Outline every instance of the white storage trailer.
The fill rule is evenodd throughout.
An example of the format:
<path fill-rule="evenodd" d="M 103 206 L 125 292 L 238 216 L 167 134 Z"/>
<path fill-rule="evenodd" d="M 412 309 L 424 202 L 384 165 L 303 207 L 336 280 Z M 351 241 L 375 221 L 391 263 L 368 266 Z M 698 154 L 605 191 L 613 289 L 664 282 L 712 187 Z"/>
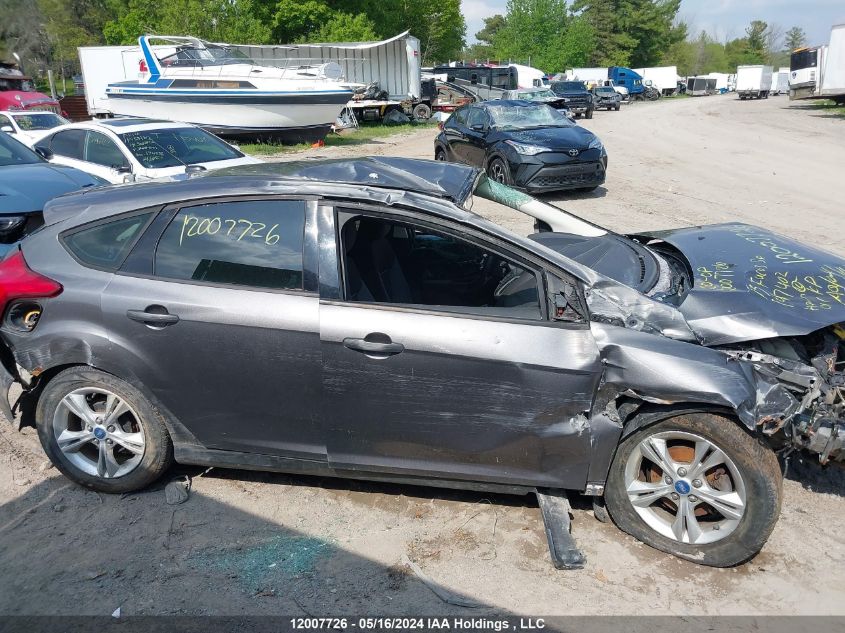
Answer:
<path fill-rule="evenodd" d="M 380 90 L 387 92 L 390 98 L 396 100 L 418 100 L 421 96 L 421 78 L 420 41 L 406 31 L 384 41 L 370 42 L 274 45 L 247 45 L 237 44 L 232 46 L 254 60 L 257 64 L 269 66 L 288 66 L 298 62 L 304 65 L 335 61 L 340 67 L 342 76 L 346 82 L 365 86 L 378 81 Z"/>
<path fill-rule="evenodd" d="M 757 65 L 744 65 L 737 68 L 736 90 L 741 100 L 752 98 L 767 98 L 772 86 L 772 78 L 773 70 L 771 66 Z"/>
<path fill-rule="evenodd" d="M 663 96 L 668 96 L 677 91 L 679 78 L 676 66 L 666 66 L 662 67 L 658 67 L 636 68 L 632 70 L 642 76 L 645 86 L 650 81 L 652 86 L 659 90 Z"/>
<path fill-rule="evenodd" d="M 773 72 L 772 85 L 770 93 L 772 95 L 787 94 L 789 89 L 789 77 L 790 71 L 789 67 L 780 67 L 778 70 Z"/>
<path fill-rule="evenodd" d="M 845 102 L 845 24 L 840 24 L 832 27 L 831 33 L 822 75 L 820 95 L 823 98 L 831 98 L 839 102 Z"/>

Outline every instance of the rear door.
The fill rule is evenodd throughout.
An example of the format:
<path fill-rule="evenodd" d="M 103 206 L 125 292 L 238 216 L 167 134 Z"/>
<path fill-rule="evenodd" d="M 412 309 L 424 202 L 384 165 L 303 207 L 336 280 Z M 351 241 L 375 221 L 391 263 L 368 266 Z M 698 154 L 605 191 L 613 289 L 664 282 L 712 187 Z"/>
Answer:
<path fill-rule="evenodd" d="M 444 125 L 444 134 L 452 154 L 451 158 L 463 163 L 468 162 L 468 152 L 466 147 L 468 140 L 466 130 L 467 116 L 470 108 L 465 106 L 458 109 L 449 118 Z"/>
<path fill-rule="evenodd" d="M 577 488 L 585 484 L 590 454 L 590 436 L 583 413 L 589 410 L 600 371 L 598 352 L 587 322 L 551 322 L 546 314 L 543 271 L 530 262 L 453 227 L 442 230 L 422 220 L 347 211 L 336 215 L 329 209 L 320 212 L 322 242 L 320 332 L 323 367 L 322 411 L 327 427 L 330 466 L 342 471 L 372 471 L 393 475 Z M 335 235 L 339 236 L 340 270 L 330 257 L 335 251 Z"/>
<path fill-rule="evenodd" d="M 466 142 L 465 146 L 466 158 L 466 162 L 472 165 L 484 168 L 487 148 L 486 138 L 489 131 L 489 127 L 490 123 L 488 114 L 483 108 L 477 107 L 471 107 L 469 111 L 467 119 Z"/>
<path fill-rule="evenodd" d="M 124 361 L 137 378 L 201 445 L 211 448 L 326 461 L 325 438 L 316 413 L 320 383 L 318 316 L 312 223 L 316 206 L 312 201 L 281 199 L 235 199 L 167 209 L 157 216 L 104 292 L 102 302 L 106 330 L 126 356 Z"/>

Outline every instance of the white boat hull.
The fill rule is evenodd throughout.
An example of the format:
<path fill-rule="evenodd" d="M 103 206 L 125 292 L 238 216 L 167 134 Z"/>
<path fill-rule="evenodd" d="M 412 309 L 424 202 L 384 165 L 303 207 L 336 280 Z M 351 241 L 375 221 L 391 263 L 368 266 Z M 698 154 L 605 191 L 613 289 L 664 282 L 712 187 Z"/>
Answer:
<path fill-rule="evenodd" d="M 189 101 L 174 100 L 175 95 L 167 95 L 167 99 L 154 96 L 108 94 L 110 109 L 114 114 L 192 123 L 220 136 L 270 136 L 295 142 L 311 142 L 324 138 L 330 127 L 336 120 L 348 100 L 348 92 L 330 97 L 338 103 L 317 103 L 300 101 L 300 103 L 258 103 L 243 99 L 239 102 L 224 102 L 219 98 L 212 96 L 201 102 L 194 97 Z"/>

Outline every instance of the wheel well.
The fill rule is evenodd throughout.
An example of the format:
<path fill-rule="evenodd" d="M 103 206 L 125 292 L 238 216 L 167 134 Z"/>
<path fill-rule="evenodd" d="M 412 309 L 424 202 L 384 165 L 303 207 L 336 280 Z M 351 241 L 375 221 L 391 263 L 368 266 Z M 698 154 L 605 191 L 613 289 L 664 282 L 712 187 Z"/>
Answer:
<path fill-rule="evenodd" d="M 626 417 L 623 416 L 623 430 L 620 441 L 640 429 L 675 416 L 696 413 L 704 413 L 715 414 L 732 419 L 740 427 L 748 431 L 747 426 L 741 422 L 734 411 L 729 408 L 691 403 L 679 403 L 668 405 L 646 403 L 636 409 Z M 624 410 L 624 404 L 620 408 L 620 412 Z"/>
<path fill-rule="evenodd" d="M 174 416 L 172 412 L 159 401 L 157 397 L 146 389 L 139 380 L 134 380 L 123 377 L 100 367 L 83 363 L 67 363 L 49 368 L 37 376 L 30 389 L 23 392 L 20 399 L 19 406 L 21 414 L 20 428 L 27 426 L 36 428 L 36 410 L 42 392 L 52 379 L 65 370 L 76 367 L 80 367 L 100 371 L 130 383 L 146 397 L 152 405 L 161 415 L 173 441 L 189 445 L 201 446 L 195 436 Z"/>
<path fill-rule="evenodd" d="M 35 413 L 40 396 L 47 384 L 57 375 L 63 371 L 75 367 L 90 367 L 81 363 L 69 363 L 52 367 L 40 373 L 33 381 L 31 388 L 22 392 L 18 404 L 21 416 L 19 428 L 36 426 Z"/>

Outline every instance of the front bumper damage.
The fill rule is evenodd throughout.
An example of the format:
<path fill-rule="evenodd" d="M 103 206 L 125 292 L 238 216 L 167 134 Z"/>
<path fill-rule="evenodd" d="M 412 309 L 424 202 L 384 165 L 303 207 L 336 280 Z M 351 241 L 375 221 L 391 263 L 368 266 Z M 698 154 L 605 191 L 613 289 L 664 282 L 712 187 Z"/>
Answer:
<path fill-rule="evenodd" d="M 599 279 L 586 295 L 591 310 L 592 328 L 605 369 L 602 388 L 608 408 L 603 413 L 621 425 L 624 421 L 616 409 L 621 400 L 632 404 L 632 412 L 641 404 L 719 407 L 734 414 L 750 431 L 758 431 L 768 438 L 776 450 L 804 450 L 817 454 L 821 463 L 845 462 L 845 332 L 836 325 L 814 334 L 818 349 L 806 360 L 766 353 L 766 348 L 778 343 L 781 348 L 794 349 L 800 340 L 776 339 L 729 347 L 705 347 L 677 310 L 661 302 L 651 301 L 623 286 L 602 283 Z"/>

